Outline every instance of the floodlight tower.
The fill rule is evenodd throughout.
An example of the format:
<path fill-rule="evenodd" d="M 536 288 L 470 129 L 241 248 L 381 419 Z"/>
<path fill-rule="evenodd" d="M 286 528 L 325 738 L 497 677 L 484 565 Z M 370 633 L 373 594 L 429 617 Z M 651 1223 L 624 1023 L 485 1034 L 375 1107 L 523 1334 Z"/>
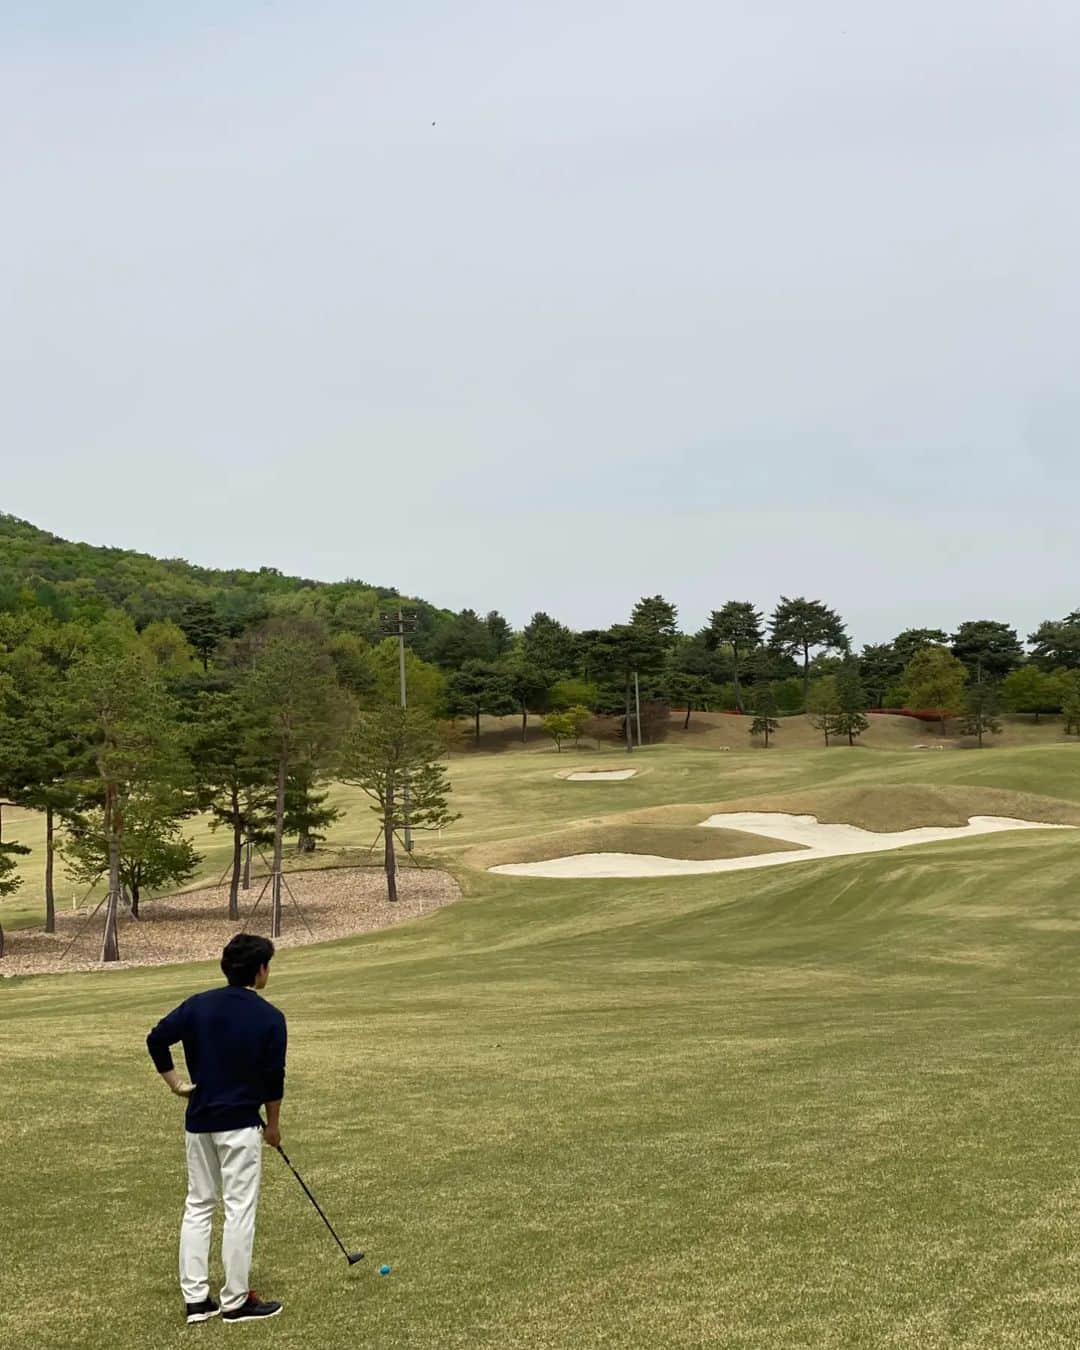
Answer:
<path fill-rule="evenodd" d="M 406 665 L 405 658 L 405 634 L 415 632 L 420 623 L 416 611 L 405 611 L 399 606 L 395 615 L 383 613 L 380 617 L 380 628 L 384 635 L 397 637 L 399 653 L 400 705 L 403 710 L 407 708 Z M 404 839 L 406 851 L 412 853 L 413 845 L 409 816 L 409 790 L 407 781 L 403 785 L 404 827 Z"/>

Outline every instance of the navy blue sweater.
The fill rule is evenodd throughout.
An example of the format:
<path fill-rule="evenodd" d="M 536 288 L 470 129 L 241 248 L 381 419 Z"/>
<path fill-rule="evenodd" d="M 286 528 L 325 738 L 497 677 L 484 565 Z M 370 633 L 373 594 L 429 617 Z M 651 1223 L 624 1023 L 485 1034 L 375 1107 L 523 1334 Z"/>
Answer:
<path fill-rule="evenodd" d="M 174 1067 L 170 1046 L 182 1041 L 189 1078 L 197 1085 L 188 1101 L 185 1124 L 190 1133 L 229 1131 L 259 1125 L 261 1105 L 283 1097 L 287 1035 L 285 1016 L 251 989 L 225 985 L 193 996 L 165 1016 L 147 1036 L 147 1047 L 156 1068 L 162 1074 Z"/>

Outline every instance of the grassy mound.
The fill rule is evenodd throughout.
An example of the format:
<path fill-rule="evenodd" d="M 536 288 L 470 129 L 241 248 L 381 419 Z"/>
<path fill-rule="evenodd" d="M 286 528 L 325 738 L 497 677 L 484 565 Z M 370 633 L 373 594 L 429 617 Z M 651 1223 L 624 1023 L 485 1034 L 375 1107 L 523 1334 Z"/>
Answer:
<path fill-rule="evenodd" d="M 693 860 L 714 860 L 776 852 L 799 850 L 802 846 L 769 839 L 738 830 L 712 829 L 706 830 L 693 826 L 619 820 L 611 822 L 597 822 L 540 835 L 502 841 L 470 850 L 465 857 L 466 864 L 479 870 L 514 863 L 526 863 L 590 853 L 624 853 Z"/>
<path fill-rule="evenodd" d="M 1080 805 L 1054 797 L 1006 789 L 918 784 L 841 786 L 826 786 L 789 792 L 734 797 L 712 802 L 683 803 L 630 814 L 623 821 L 626 829 L 645 827 L 690 828 L 714 814 L 752 811 L 815 815 L 822 823 L 848 824 L 876 832 L 893 832 L 922 827 L 966 825 L 973 815 L 994 815 L 1055 824 L 1080 825 Z"/>
<path fill-rule="evenodd" d="M 1075 804 L 1032 793 L 989 788 L 906 784 L 894 786 L 842 787 L 747 798 L 721 803 L 718 811 L 773 811 L 816 815 L 822 823 L 844 823 L 880 833 L 933 826 L 963 826 L 974 815 L 994 815 L 1057 824 L 1080 824 L 1080 809 Z"/>

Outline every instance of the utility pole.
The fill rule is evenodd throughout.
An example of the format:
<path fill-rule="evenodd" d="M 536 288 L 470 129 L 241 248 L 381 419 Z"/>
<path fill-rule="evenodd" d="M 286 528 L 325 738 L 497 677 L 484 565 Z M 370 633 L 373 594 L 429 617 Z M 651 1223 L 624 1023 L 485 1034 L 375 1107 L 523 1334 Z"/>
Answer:
<path fill-rule="evenodd" d="M 639 678 L 638 673 L 635 669 L 634 677 L 637 744 L 639 748 L 642 746 L 642 735 Z"/>
<path fill-rule="evenodd" d="M 415 631 L 419 623 L 418 617 L 414 611 L 403 611 L 399 606 L 396 615 L 383 614 L 380 618 L 380 626 L 383 634 L 396 636 L 398 640 L 399 664 L 400 706 L 404 711 L 407 707 L 406 666 L 405 655 L 405 635 Z M 409 815 L 409 789 L 407 780 L 403 785 L 404 829 L 404 839 L 406 851 L 410 853 L 414 850 Z"/>

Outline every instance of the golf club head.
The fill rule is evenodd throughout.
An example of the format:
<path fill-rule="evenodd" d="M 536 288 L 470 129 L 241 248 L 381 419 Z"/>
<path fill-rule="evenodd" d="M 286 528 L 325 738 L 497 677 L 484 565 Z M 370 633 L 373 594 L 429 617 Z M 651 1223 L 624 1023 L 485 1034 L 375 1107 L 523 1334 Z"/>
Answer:
<path fill-rule="evenodd" d="M 364 1251 L 355 1251 L 357 1252 L 347 1253 L 347 1263 L 351 1266 L 362 1260 L 364 1257 Z"/>

